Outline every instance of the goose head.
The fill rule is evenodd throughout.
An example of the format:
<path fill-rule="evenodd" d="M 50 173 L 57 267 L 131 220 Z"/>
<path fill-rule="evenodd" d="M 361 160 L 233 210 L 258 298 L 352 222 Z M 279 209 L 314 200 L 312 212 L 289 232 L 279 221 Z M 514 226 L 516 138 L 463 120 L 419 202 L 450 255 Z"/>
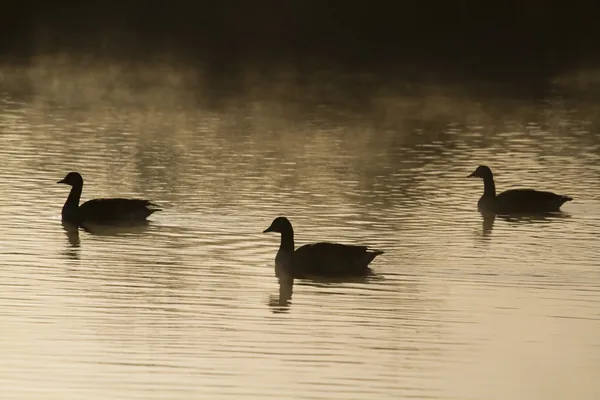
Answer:
<path fill-rule="evenodd" d="M 484 179 L 490 178 L 493 177 L 492 171 L 491 170 L 488 166 L 484 165 L 479 165 L 474 172 L 467 176 L 470 177 L 478 177 Z"/>
<path fill-rule="evenodd" d="M 274 219 L 272 223 L 267 229 L 263 231 L 263 233 L 272 232 L 276 232 L 284 234 L 286 233 L 293 232 L 293 229 L 291 224 L 289 220 L 285 217 L 278 217 Z"/>
<path fill-rule="evenodd" d="M 82 186 L 83 184 L 83 179 L 81 175 L 77 172 L 69 172 L 63 179 L 57 182 L 58 183 L 66 184 L 72 186 Z"/>

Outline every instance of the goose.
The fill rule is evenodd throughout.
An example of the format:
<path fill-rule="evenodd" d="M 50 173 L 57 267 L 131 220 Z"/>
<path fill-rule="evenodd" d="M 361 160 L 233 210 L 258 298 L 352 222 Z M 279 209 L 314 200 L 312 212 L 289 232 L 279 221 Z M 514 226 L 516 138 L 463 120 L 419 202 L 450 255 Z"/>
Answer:
<path fill-rule="evenodd" d="M 276 266 L 285 268 L 292 278 L 321 277 L 367 276 L 372 272 L 368 265 L 379 255 L 384 254 L 383 251 L 370 249 L 366 246 L 349 245 L 323 242 L 304 245 L 296 249 L 294 243 L 294 233 L 291 222 L 285 217 L 281 216 L 274 219 L 272 223 L 263 233 L 272 232 L 277 232 L 281 234 L 281 243 L 275 259 Z"/>
<path fill-rule="evenodd" d="M 79 225 L 87 222 L 103 224 L 112 224 L 126 222 L 142 222 L 153 213 L 161 210 L 158 205 L 154 204 L 147 200 L 138 199 L 108 198 L 95 199 L 79 204 L 83 186 L 83 177 L 77 172 L 69 172 L 64 178 L 56 183 L 71 185 L 72 187 L 66 201 L 63 206 L 61 215 L 63 221 Z"/>
<path fill-rule="evenodd" d="M 546 191 L 540 191 L 532 189 L 513 189 L 505 191 L 497 195 L 492 171 L 487 165 L 480 165 L 467 177 L 478 177 L 483 179 L 484 183 L 484 192 L 478 202 L 478 208 L 482 211 L 495 214 L 502 215 L 514 214 L 545 213 L 557 212 L 564 203 L 573 200 L 572 197 L 561 195 Z"/>

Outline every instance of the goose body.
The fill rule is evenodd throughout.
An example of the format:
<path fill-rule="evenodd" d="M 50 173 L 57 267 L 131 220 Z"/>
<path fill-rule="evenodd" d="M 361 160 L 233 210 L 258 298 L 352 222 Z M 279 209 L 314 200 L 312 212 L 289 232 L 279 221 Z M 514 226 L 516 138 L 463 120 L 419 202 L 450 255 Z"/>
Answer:
<path fill-rule="evenodd" d="M 80 225 L 86 222 L 104 224 L 111 224 L 127 222 L 142 222 L 153 213 L 160 210 L 157 205 L 147 200 L 140 199 L 108 198 L 95 199 L 79 204 L 83 186 L 83 179 L 79 173 L 75 172 L 69 172 L 66 177 L 58 182 L 72 186 L 70 193 L 62 209 L 61 215 L 63 220 L 75 224 Z"/>
<path fill-rule="evenodd" d="M 376 256 L 384 254 L 383 251 L 369 249 L 367 246 L 350 245 L 335 243 L 322 242 L 304 245 L 295 250 L 294 243 L 294 232 L 290 221 L 284 217 L 277 217 L 264 232 L 281 232 L 281 243 L 275 259 L 276 266 L 283 269 L 294 278 L 321 277 L 365 276 L 372 272 L 368 266 Z"/>
<path fill-rule="evenodd" d="M 496 195 L 495 183 L 493 177 L 493 173 L 489 167 L 482 165 L 467 177 L 479 177 L 483 179 L 484 183 L 484 193 L 478 201 L 478 208 L 482 211 L 490 213 L 502 215 L 517 214 L 529 214 L 558 212 L 564 203 L 573 200 L 568 196 L 560 195 L 546 191 L 540 191 L 532 189 L 514 189 L 508 190 Z"/>

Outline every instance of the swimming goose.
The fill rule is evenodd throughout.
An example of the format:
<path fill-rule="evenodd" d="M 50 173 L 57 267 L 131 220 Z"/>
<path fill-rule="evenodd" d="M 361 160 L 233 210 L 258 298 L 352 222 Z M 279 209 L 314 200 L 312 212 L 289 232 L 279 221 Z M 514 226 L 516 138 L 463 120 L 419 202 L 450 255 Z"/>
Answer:
<path fill-rule="evenodd" d="M 69 172 L 66 177 L 56 182 L 72 186 L 70 193 L 62 209 L 62 219 L 69 222 L 79 225 L 85 222 L 90 222 L 104 224 L 110 224 L 124 222 L 140 222 L 145 221 L 148 216 L 157 211 L 162 210 L 148 200 L 136 199 L 112 198 L 93 199 L 79 205 L 83 184 L 83 178 L 78 172 Z"/>
<path fill-rule="evenodd" d="M 539 191 L 531 189 L 516 189 L 508 190 L 496 195 L 495 185 L 492 170 L 487 166 L 481 165 L 467 177 L 481 177 L 484 182 L 484 192 L 478 202 L 478 208 L 483 211 L 501 215 L 512 214 L 543 213 L 557 212 L 564 203 L 573 200 L 568 196 L 559 195 L 545 191 Z"/>
<path fill-rule="evenodd" d="M 275 259 L 276 265 L 285 268 L 293 278 L 318 277 L 367 276 L 372 270 L 367 266 L 375 257 L 385 252 L 377 250 L 372 250 L 365 246 L 348 245 L 324 242 L 304 245 L 295 250 L 294 239 L 294 232 L 290 221 L 284 217 L 277 217 L 264 232 L 277 232 L 281 234 L 281 243 Z"/>

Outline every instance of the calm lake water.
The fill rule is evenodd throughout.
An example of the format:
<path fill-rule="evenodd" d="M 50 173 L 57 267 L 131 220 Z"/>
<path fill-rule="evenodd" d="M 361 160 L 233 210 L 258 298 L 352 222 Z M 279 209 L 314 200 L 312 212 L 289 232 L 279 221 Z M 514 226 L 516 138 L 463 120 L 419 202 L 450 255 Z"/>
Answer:
<path fill-rule="evenodd" d="M 3 70 L 0 88 L 0 386 L 3 399 L 409 399 L 600 399 L 600 98 L 598 89 L 551 85 L 519 92 L 476 84 L 454 85 L 412 84 L 370 76 L 275 74 L 249 73 L 229 85 L 196 77 L 191 89 L 185 76 L 157 67 L 145 75 L 111 67 L 95 70 Z M 289 217 L 295 227 L 297 245 L 320 240 L 369 245 L 387 252 L 371 264 L 377 275 L 365 281 L 337 282 L 296 281 L 293 288 L 280 287 L 272 269 L 280 237 L 261 233 L 279 214 Z M 60 210 L 70 188 L 55 183 L 74 169 L 86 179 L 82 199 L 116 196 L 147 197 L 164 207 L 146 227 L 128 231 L 67 232 L 60 222 Z M 475 206 L 484 186 L 480 180 L 465 178 L 481 163 L 495 170 L 497 188 L 532 187 L 574 196 L 557 218 L 484 221 Z"/>

